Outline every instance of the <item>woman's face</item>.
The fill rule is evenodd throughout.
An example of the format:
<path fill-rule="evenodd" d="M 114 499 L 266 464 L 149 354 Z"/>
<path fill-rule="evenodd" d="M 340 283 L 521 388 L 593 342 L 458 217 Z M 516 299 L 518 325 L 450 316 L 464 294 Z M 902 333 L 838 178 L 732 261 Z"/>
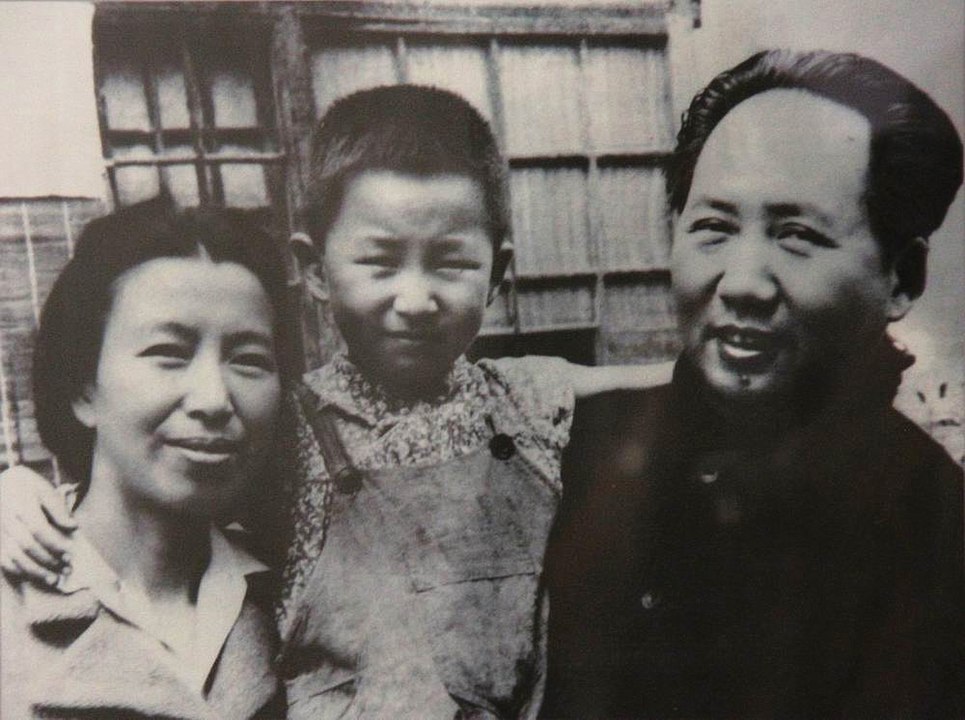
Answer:
<path fill-rule="evenodd" d="M 106 323 L 95 381 L 73 405 L 78 420 L 95 431 L 91 484 L 112 482 L 128 501 L 167 510 L 211 517 L 229 510 L 261 467 L 272 442 L 281 395 L 275 352 L 272 306 L 256 275 L 236 263 L 215 263 L 203 258 L 158 258 L 126 271 L 115 283 L 113 303 Z"/>

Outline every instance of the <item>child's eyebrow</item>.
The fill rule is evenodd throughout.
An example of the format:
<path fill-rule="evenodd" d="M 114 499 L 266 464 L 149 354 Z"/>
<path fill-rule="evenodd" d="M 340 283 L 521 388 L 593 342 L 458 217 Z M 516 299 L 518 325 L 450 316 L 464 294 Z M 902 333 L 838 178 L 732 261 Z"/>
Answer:
<path fill-rule="evenodd" d="M 436 253 L 443 253 L 460 252 L 466 247 L 466 241 L 458 237 L 441 237 L 429 239 L 428 243 L 430 251 Z M 364 241 L 374 245 L 381 250 L 394 251 L 398 251 L 406 246 L 409 241 L 406 237 L 386 236 L 369 236 L 364 238 Z"/>

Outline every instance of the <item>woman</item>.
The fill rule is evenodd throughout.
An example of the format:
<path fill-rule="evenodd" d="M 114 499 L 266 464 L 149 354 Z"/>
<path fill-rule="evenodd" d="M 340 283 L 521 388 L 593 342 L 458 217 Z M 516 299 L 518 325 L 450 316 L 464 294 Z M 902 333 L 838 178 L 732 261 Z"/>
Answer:
<path fill-rule="evenodd" d="M 89 224 L 45 305 L 35 350 L 34 379 L 38 423 L 42 439 L 77 485 L 72 570 L 54 589 L 2 581 L 2 674 L 0 716 L 246 718 L 284 716 L 283 695 L 270 663 L 275 651 L 275 633 L 262 565 L 219 525 L 232 518 L 266 479 L 266 460 L 272 452 L 286 374 L 279 359 L 286 298 L 284 271 L 270 239 L 234 210 L 175 212 L 162 198 L 125 209 Z"/>

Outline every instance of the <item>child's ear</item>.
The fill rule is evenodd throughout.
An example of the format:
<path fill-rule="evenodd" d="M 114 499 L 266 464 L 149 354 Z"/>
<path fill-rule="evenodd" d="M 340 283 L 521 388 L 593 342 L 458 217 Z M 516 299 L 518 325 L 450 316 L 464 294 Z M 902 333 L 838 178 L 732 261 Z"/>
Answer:
<path fill-rule="evenodd" d="M 508 239 L 503 241 L 495 252 L 491 277 L 490 282 L 490 289 L 487 298 L 487 304 L 492 303 L 496 296 L 506 272 L 513 258 L 513 243 Z"/>
<path fill-rule="evenodd" d="M 289 240 L 289 248 L 296 263 L 299 275 L 311 296 L 317 300 L 324 301 L 328 299 L 327 287 L 323 277 L 322 258 L 310 237 L 305 232 L 297 232 L 292 234 Z"/>
<path fill-rule="evenodd" d="M 914 302 L 924 290 L 926 279 L 927 258 L 929 247 L 925 238 L 917 237 L 903 246 L 893 260 L 889 271 L 890 294 L 888 302 L 887 316 L 890 323 L 902 319 L 911 308 Z"/>
<path fill-rule="evenodd" d="M 71 406 L 74 416 L 81 424 L 90 429 L 96 429 L 96 418 L 92 400 L 94 391 L 92 386 L 86 385 L 80 395 L 71 402 Z"/>

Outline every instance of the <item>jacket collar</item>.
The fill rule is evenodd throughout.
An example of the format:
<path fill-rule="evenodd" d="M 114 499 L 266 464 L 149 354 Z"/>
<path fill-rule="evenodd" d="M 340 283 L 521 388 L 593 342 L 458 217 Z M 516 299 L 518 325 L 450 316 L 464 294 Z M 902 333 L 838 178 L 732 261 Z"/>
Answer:
<path fill-rule="evenodd" d="M 122 716 L 170 717 L 186 720 L 214 720 L 222 716 L 217 709 L 187 686 L 170 658 L 139 629 L 118 618 L 101 603 L 90 589 L 81 588 L 69 594 L 24 584 L 20 588 L 24 618 L 39 641 L 60 649 L 52 664 L 36 675 L 28 691 L 30 697 L 42 699 L 40 705 L 44 712 L 68 714 L 80 708 L 90 712 L 110 711 Z M 260 657 L 272 656 L 271 618 L 257 616 L 246 606 L 226 642 L 210 697 L 216 693 L 232 704 L 231 717 L 251 717 L 277 694 L 278 680 L 255 661 Z M 252 661 L 231 662 L 230 678 L 222 678 L 227 657 L 242 656 Z M 226 692 L 218 687 L 226 682 L 233 686 Z"/>

